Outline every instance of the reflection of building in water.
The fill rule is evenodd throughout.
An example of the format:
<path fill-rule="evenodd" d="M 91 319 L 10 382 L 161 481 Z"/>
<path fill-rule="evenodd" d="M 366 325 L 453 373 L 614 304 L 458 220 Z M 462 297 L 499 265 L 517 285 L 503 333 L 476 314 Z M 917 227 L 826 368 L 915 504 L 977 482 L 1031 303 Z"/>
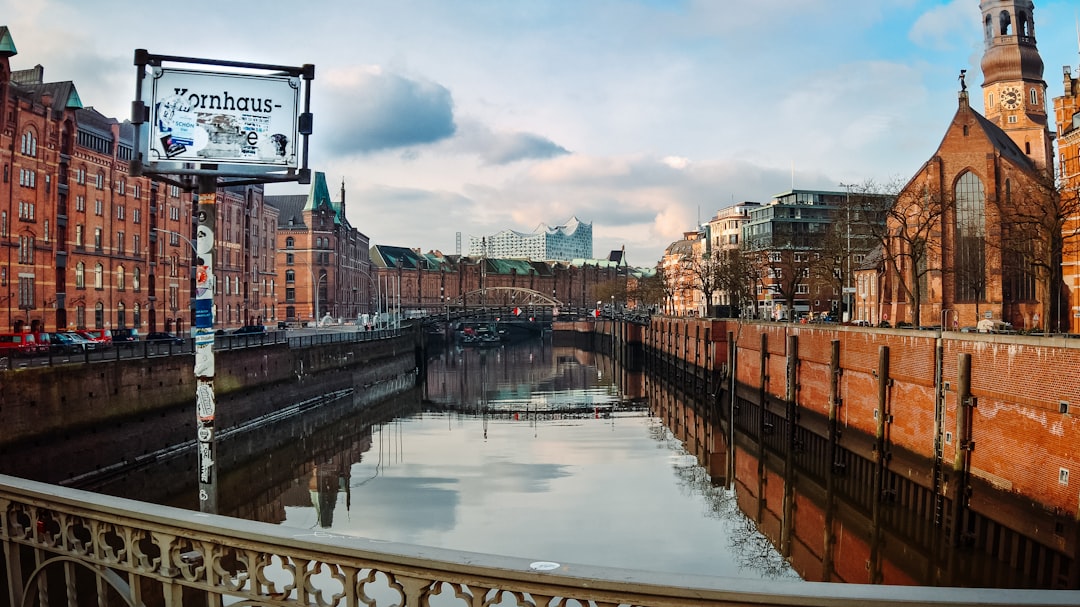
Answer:
<path fill-rule="evenodd" d="M 678 473 L 680 481 L 707 498 L 721 518 L 729 517 L 732 498 L 750 523 L 733 534 L 733 541 L 741 545 L 735 552 L 757 560 L 747 567 L 772 568 L 778 564 L 753 544 L 763 535 L 784 560 L 806 580 L 879 584 L 1003 588 L 1080 589 L 1080 568 L 1076 559 L 1078 524 L 1068 516 L 1060 516 L 996 495 L 973 495 L 970 510 L 963 513 L 964 533 L 950 534 L 950 515 L 938 513 L 931 495 L 901 475 L 891 475 L 880 494 L 869 481 L 873 463 L 844 451 L 834 460 L 844 465 L 827 466 L 828 456 L 805 432 L 790 433 L 782 418 L 760 417 L 757 405 L 739 398 L 734 433 L 727 422 L 731 404 L 726 398 L 699 400 L 661 379 L 649 378 L 647 390 L 651 407 L 683 449 L 694 457 L 705 473 L 698 475 Z M 762 420 L 760 436 L 746 421 Z"/>
<path fill-rule="evenodd" d="M 330 528 L 333 523 L 333 514 L 338 498 L 338 493 L 344 493 L 345 499 L 345 508 L 347 513 L 351 505 L 351 486 L 349 480 L 350 462 L 332 461 L 338 460 L 340 456 L 335 456 L 331 461 L 318 465 L 313 465 L 309 486 L 309 492 L 311 499 L 311 503 L 314 507 L 319 528 Z"/>
<path fill-rule="evenodd" d="M 610 357 L 588 353 L 576 348 L 552 348 L 549 342 L 538 339 L 492 349 L 457 348 L 445 350 L 439 357 L 429 361 L 425 395 L 430 403 L 462 410 L 485 408 L 494 411 L 563 411 L 571 409 L 598 407 L 609 409 L 623 402 L 618 389 L 620 384 L 629 383 L 637 388 L 629 391 L 631 399 L 641 395 L 641 377 L 638 373 L 635 380 L 617 372 Z"/>

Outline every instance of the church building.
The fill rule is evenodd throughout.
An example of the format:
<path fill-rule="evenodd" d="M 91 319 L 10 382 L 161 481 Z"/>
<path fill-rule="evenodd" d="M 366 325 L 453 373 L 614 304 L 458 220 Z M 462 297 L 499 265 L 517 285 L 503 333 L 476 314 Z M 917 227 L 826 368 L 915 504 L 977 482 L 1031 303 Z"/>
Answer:
<path fill-rule="evenodd" d="M 1054 179 L 1054 142 L 1043 62 L 1036 45 L 1034 6 L 1032 0 L 981 0 L 980 5 L 985 46 L 981 64 L 984 115 L 971 107 L 965 71 L 961 71 L 958 108 L 939 146 L 901 191 L 888 219 L 890 234 L 881 281 L 881 318 L 923 326 L 943 325 L 947 328 L 974 326 L 982 319 L 1010 323 L 1017 329 L 1067 330 L 1068 311 L 1063 303 L 1061 268 L 1063 232 L 1068 216 Z"/>

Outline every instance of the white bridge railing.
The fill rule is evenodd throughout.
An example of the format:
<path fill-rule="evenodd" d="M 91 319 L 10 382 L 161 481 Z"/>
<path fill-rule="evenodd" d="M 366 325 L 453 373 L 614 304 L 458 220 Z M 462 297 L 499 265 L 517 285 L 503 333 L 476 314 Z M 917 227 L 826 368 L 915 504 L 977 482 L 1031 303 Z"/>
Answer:
<path fill-rule="evenodd" d="M 172 607 L 182 605 L 361 606 L 377 605 L 486 607 L 490 605 L 538 606 L 825 605 L 1080 605 L 1080 591 L 1036 591 L 894 587 L 710 578 L 545 562 L 414 546 L 323 533 L 158 506 L 0 475 L 0 537 L 5 577 L 0 583 L 10 606 L 53 605 L 140 605 Z"/>

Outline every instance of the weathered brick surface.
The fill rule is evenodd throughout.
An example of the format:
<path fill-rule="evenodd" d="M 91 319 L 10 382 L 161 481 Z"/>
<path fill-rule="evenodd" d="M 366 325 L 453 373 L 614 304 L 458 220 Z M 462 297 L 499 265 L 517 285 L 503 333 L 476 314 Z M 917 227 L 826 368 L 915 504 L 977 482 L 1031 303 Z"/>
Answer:
<path fill-rule="evenodd" d="M 733 333 L 737 347 L 737 382 L 756 391 L 760 387 L 761 335 L 767 335 L 767 394 L 781 401 L 787 395 L 788 336 L 798 337 L 798 405 L 805 410 L 827 416 L 830 372 L 828 367 L 832 340 L 840 341 L 839 421 L 843 434 L 840 444 L 861 454 L 868 454 L 877 428 L 875 413 L 882 405 L 892 417 L 886 431 L 890 449 L 904 449 L 918 458 L 933 459 L 935 436 L 935 358 L 940 336 L 942 379 L 947 384 L 942 429 L 943 459 L 950 470 L 956 454 L 956 417 L 959 357 L 963 352 L 971 355 L 970 389 L 977 403 L 971 414 L 972 433 L 971 474 L 1000 489 L 1028 497 L 1055 511 L 1074 513 L 1080 510 L 1080 422 L 1075 414 L 1080 408 L 1080 340 L 962 333 L 872 329 L 852 327 L 656 318 L 645 337 L 646 344 L 676 356 L 695 356 L 691 343 L 697 348 L 704 337 L 693 328 L 708 326 L 714 352 L 727 352 L 727 333 Z M 879 362 L 882 348 L 888 348 L 889 360 L 886 403 L 879 403 Z"/>

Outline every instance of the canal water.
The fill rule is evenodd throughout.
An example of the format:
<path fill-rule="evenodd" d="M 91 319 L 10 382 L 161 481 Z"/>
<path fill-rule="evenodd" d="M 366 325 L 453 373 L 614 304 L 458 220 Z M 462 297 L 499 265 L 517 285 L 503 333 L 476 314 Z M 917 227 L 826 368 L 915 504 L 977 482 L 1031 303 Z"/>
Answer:
<path fill-rule="evenodd" d="M 619 367 L 610 357 L 567 346 L 553 346 L 550 338 L 485 348 L 449 346 L 433 353 L 424 372 L 355 394 L 347 394 L 272 426 L 219 444 L 221 513 L 301 529 L 546 561 L 754 579 L 798 579 L 868 583 L 1037 588 L 1075 587 L 1075 566 L 1065 557 L 1035 559 L 1056 565 L 1035 568 L 1014 557 L 942 548 L 938 531 L 913 514 L 894 509 L 865 508 L 841 486 L 784 470 L 783 455 L 771 454 L 722 426 L 708 406 L 678 386 Z M 193 458 L 182 458 L 84 487 L 117 495 L 196 510 Z M 1033 553 L 1032 543 L 1018 552 Z"/>

